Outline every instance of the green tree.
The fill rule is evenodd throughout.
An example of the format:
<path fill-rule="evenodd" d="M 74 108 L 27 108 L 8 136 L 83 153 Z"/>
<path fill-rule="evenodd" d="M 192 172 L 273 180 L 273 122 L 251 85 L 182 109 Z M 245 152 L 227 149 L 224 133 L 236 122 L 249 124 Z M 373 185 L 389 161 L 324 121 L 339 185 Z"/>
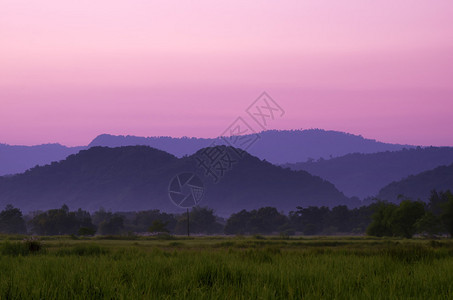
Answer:
<path fill-rule="evenodd" d="M 78 228 L 76 219 L 74 214 L 69 214 L 69 210 L 67 206 L 63 205 L 60 209 L 51 209 L 45 212 L 39 214 L 34 217 L 30 222 L 33 232 L 42 235 L 54 235 L 73 234 L 77 234 Z"/>
<path fill-rule="evenodd" d="M 344 205 L 340 205 L 342 206 L 337 206 L 332 208 L 331 212 L 327 215 L 327 224 L 332 227 L 336 228 L 338 232 L 347 232 L 352 230 L 352 227 L 350 223 L 352 212 Z"/>
<path fill-rule="evenodd" d="M 243 210 L 238 213 L 231 215 L 226 224 L 225 229 L 225 234 L 243 234 L 247 233 L 252 234 L 267 234 L 277 232 L 294 232 L 293 228 L 290 226 L 288 217 L 281 213 L 274 207 L 264 207 L 257 210 L 253 210 L 249 212 L 245 210 Z"/>
<path fill-rule="evenodd" d="M 394 211 L 397 209 L 397 205 L 392 203 L 382 202 L 377 202 L 374 207 L 374 212 L 372 216 L 372 222 L 368 227 L 366 231 L 368 235 L 380 237 L 385 236 L 393 236 L 392 224 L 391 222 Z"/>
<path fill-rule="evenodd" d="M 431 237 L 435 236 L 435 235 L 443 232 L 444 228 L 440 218 L 432 213 L 431 211 L 426 211 L 424 215 L 420 218 L 417 220 L 415 225 L 418 233 L 424 234 Z"/>
<path fill-rule="evenodd" d="M 443 204 L 447 201 L 446 197 L 447 195 L 442 192 L 438 193 L 436 190 L 432 190 L 431 193 L 427 207 L 428 211 L 432 212 L 435 216 L 439 216 L 442 212 L 442 208 Z"/>
<path fill-rule="evenodd" d="M 356 233 L 365 233 L 367 228 L 372 221 L 372 216 L 375 210 L 375 208 L 377 204 L 375 203 L 371 203 L 370 205 L 361 207 L 355 208 L 351 211 L 349 222 L 351 230 L 351 232 Z"/>
<path fill-rule="evenodd" d="M 321 233 L 324 229 L 327 218 L 330 213 L 330 209 L 324 206 L 320 207 L 311 206 L 304 208 L 299 206 L 297 211 L 290 214 L 290 224 L 298 231 L 302 231 L 306 235 L 313 235 L 319 233 Z"/>
<path fill-rule="evenodd" d="M 279 232 L 283 229 L 288 222 L 288 218 L 283 214 L 279 212 L 276 208 L 272 207 L 264 207 L 257 210 L 252 211 L 252 216 L 250 221 L 250 225 L 252 233 L 271 234 L 269 233 Z"/>
<path fill-rule="evenodd" d="M 444 203 L 442 208 L 443 208 L 441 215 L 441 219 L 445 229 L 450 235 L 452 238 L 453 236 L 453 196 L 449 191 L 445 198 L 449 199 Z"/>
<path fill-rule="evenodd" d="M 83 227 L 93 229 L 95 228 L 91 221 L 90 214 L 87 212 L 80 209 L 75 212 L 70 212 L 68 206 L 64 205 L 59 209 L 52 209 L 34 216 L 30 223 L 33 232 L 42 235 L 53 235 L 74 234 L 78 234 L 79 229 Z"/>
<path fill-rule="evenodd" d="M 411 238 L 417 232 L 416 223 L 419 219 L 423 217 L 425 213 L 424 203 L 419 201 L 403 200 L 400 204 L 398 208 L 393 212 L 391 219 L 391 223 L 394 235 L 401 236 L 407 238 Z"/>
<path fill-rule="evenodd" d="M 189 224 L 191 233 L 211 234 L 218 233 L 223 233 L 223 225 L 218 222 L 213 210 L 205 207 L 201 207 L 195 206 L 189 214 Z M 179 219 L 175 229 L 176 233 L 181 234 L 187 234 L 187 214 L 183 214 Z"/>
<path fill-rule="evenodd" d="M 227 234 L 241 234 L 250 233 L 250 223 L 252 215 L 251 213 L 245 210 L 240 211 L 240 212 L 233 214 L 228 218 L 224 231 Z"/>
<path fill-rule="evenodd" d="M 8 234 L 26 234 L 26 228 L 22 213 L 20 209 L 16 208 L 9 204 L 8 204 L 3 211 L 0 212 L 0 232 Z"/>

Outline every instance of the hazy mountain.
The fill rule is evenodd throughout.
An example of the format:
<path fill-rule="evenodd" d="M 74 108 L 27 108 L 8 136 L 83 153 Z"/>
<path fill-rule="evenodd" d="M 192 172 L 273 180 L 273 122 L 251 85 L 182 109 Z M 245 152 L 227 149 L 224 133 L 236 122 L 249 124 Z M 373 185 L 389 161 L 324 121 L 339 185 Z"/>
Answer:
<path fill-rule="evenodd" d="M 302 130 L 280 131 L 273 130 L 261 132 L 258 136 L 245 136 L 245 140 L 249 137 L 256 138 L 256 142 L 246 150 L 253 155 L 266 160 L 275 164 L 292 163 L 313 159 L 335 157 L 355 152 L 364 153 L 371 153 L 390 150 L 399 150 L 403 148 L 412 146 L 382 143 L 355 135 L 339 132 L 314 129 L 310 130 Z M 186 155 L 191 155 L 200 149 L 208 147 L 213 143 L 239 147 L 240 145 L 228 144 L 222 139 L 155 137 L 118 136 L 104 134 L 97 137 L 86 147 L 67 147 L 56 144 L 52 144 L 36 146 L 18 146 L 0 145 L 0 175 L 19 173 L 38 165 L 42 165 L 57 161 L 88 147 L 101 146 L 113 147 L 126 146 L 145 145 L 168 152 L 178 157 Z"/>
<path fill-rule="evenodd" d="M 230 171 L 216 184 L 208 177 L 204 177 L 204 171 L 197 168 L 196 158 L 201 156 L 202 151 L 190 157 L 178 158 L 163 151 L 144 146 L 130 146 L 117 148 L 95 147 L 70 156 L 65 160 L 40 167 L 36 167 L 24 173 L 8 177 L 0 177 L 0 207 L 10 203 L 26 211 L 59 207 L 65 202 L 71 208 L 81 208 L 95 210 L 102 207 L 116 211 L 159 209 L 171 212 L 181 211 L 169 201 L 168 190 L 170 180 L 178 173 L 196 171 L 205 184 L 206 190 L 205 197 L 201 204 L 213 208 L 222 216 L 244 209 L 251 209 L 266 206 L 274 206 L 281 210 L 294 210 L 297 206 L 320 205 L 334 206 L 340 204 L 354 204 L 331 184 L 304 171 L 293 171 L 276 166 L 245 153 L 242 159 L 236 159 Z M 224 151 L 232 151 L 235 149 L 223 147 Z"/>
<path fill-rule="evenodd" d="M 99 146 L 104 147 L 113 147 L 132 146 L 143 145 L 148 146 L 165 151 L 179 157 L 186 155 L 191 155 L 203 148 L 209 147 L 215 140 L 217 144 L 223 143 L 221 139 L 190 138 L 188 137 L 176 138 L 163 136 L 159 137 L 142 137 L 127 135 L 128 136 L 117 135 L 103 134 L 96 137 L 87 147 L 95 147 Z"/>
<path fill-rule="evenodd" d="M 246 152 L 275 164 L 281 164 L 289 162 L 296 162 L 305 161 L 309 159 L 327 158 L 341 156 L 350 153 L 372 153 L 384 151 L 394 151 L 414 147 L 409 145 L 389 144 L 379 142 L 359 136 L 341 132 L 316 129 L 308 130 L 270 130 L 259 133 L 259 138 Z M 89 145 L 90 147 L 95 146 L 104 146 L 111 147 L 141 145 L 147 145 L 170 153 L 180 157 L 184 155 L 190 155 L 202 148 L 210 146 L 214 141 L 217 144 L 226 144 L 220 139 L 186 138 L 158 137 L 117 136 L 104 134 L 95 138 Z"/>
<path fill-rule="evenodd" d="M 390 151 L 371 154 L 363 154 L 355 153 L 327 160 L 321 160 L 314 162 L 307 162 L 292 164 L 285 164 L 284 166 L 296 170 L 304 170 L 314 175 L 318 176 L 331 182 L 348 197 L 357 196 L 363 198 L 376 195 L 381 188 L 394 181 L 400 180 L 410 175 L 416 174 L 443 165 L 448 165 L 453 163 L 453 148 L 449 147 L 429 147 L 427 148 L 407 149 L 400 151 Z"/>
<path fill-rule="evenodd" d="M 425 201 L 429 198 L 431 190 L 444 191 L 449 190 L 453 191 L 453 164 L 446 166 L 441 166 L 434 169 L 410 176 L 400 181 L 394 182 L 381 189 L 377 196 L 377 198 L 394 202 L 399 202 L 399 195 L 403 195 L 404 197 L 408 197 L 415 200 L 418 199 Z"/>
<path fill-rule="evenodd" d="M 67 156 L 78 152 L 87 147 L 66 147 L 59 144 L 47 144 L 35 146 L 13 146 L 4 144 L 0 144 L 0 176 L 10 174 L 21 173 L 28 169 L 37 165 L 44 165 L 54 161 L 65 159 Z"/>

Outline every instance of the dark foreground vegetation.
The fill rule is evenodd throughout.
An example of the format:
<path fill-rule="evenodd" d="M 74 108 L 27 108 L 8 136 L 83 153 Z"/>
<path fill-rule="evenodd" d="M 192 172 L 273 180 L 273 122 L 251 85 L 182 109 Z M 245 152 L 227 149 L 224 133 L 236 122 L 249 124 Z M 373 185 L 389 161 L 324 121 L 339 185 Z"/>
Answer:
<path fill-rule="evenodd" d="M 453 235 L 453 195 L 450 191 L 440 192 L 433 191 L 427 203 L 401 198 L 399 204 L 377 201 L 367 206 L 351 209 L 344 206 L 338 206 L 331 209 L 327 207 L 299 207 L 287 215 L 272 207 L 266 207 L 250 211 L 243 210 L 232 215 L 227 219 L 217 217 L 212 209 L 197 206 L 191 210 L 189 217 L 190 233 L 207 235 L 220 234 L 236 235 L 241 234 L 278 234 L 282 236 L 303 235 L 367 234 L 373 236 L 390 236 L 410 238 L 417 234 L 430 237 Z M 176 215 L 154 210 L 134 212 L 112 213 L 102 209 L 91 214 L 81 209 L 71 212 L 66 205 L 59 209 L 53 209 L 43 212 L 34 212 L 24 217 L 19 209 L 9 205 L 0 213 L 0 233 L 9 234 L 62 235 L 84 236 L 103 235 L 142 235 L 148 233 L 187 234 L 187 214 Z"/>
<path fill-rule="evenodd" d="M 449 299 L 453 293 L 453 240 L 440 240 L 348 237 L 285 238 L 272 236 L 239 237 L 209 237 L 179 238 L 164 235 L 149 237 L 84 237 L 56 236 L 24 241 L 22 236 L 9 236 L 7 241 L 0 241 L 0 299 L 303 299 Z"/>
<path fill-rule="evenodd" d="M 10 234 L 0 235 L 0 299 L 303 299 L 403 299 L 449 299 L 453 293 L 453 240 L 446 237 L 452 234 L 453 210 L 453 195 L 449 192 L 441 193 L 433 192 L 428 203 L 404 199 L 398 204 L 377 201 L 370 205 L 355 209 L 339 206 L 330 209 L 326 207 L 301 207 L 286 215 L 271 207 L 239 212 L 225 220 L 215 216 L 212 209 L 197 207 L 190 212 L 190 232 L 206 234 L 210 236 L 185 237 L 187 222 L 187 214 L 175 215 L 156 210 L 125 213 L 114 213 L 100 210 L 91 214 L 84 210 L 70 211 L 67 206 L 23 216 L 20 210 L 9 205 L 0 214 L 0 230 Z M 341 232 L 373 235 L 380 237 L 340 236 Z M 337 236 L 320 237 L 329 233 Z"/>

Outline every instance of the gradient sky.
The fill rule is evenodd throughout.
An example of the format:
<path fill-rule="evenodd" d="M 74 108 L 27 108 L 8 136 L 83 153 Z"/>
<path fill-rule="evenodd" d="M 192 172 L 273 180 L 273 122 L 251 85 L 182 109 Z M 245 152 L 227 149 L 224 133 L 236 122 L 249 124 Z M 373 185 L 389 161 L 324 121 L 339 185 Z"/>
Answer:
<path fill-rule="evenodd" d="M 269 129 L 321 128 L 344 131 L 383 141 L 424 145 L 453 145 L 453 1 L 449 0 L 424 1 L 416 0 L 349 0 L 227 1 L 115 0 L 78 1 L 44 0 L 40 1 L 0 0 L 0 143 L 28 145 L 53 142 L 69 145 L 86 145 L 97 135 L 103 133 L 149 136 L 163 135 L 211 137 L 218 136 L 237 116 L 246 116 L 245 110 L 262 91 L 266 91 L 287 111 L 284 117 L 271 123 Z"/>

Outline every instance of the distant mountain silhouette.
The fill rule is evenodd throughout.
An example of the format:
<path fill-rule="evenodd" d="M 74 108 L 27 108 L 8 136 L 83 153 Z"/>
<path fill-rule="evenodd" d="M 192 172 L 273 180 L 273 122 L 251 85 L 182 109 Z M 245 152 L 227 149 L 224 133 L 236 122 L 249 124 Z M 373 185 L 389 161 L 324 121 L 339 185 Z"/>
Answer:
<path fill-rule="evenodd" d="M 275 164 L 294 163 L 314 159 L 336 157 L 351 153 L 372 153 L 384 151 L 393 151 L 414 147 L 408 145 L 388 144 L 346 133 L 316 129 L 308 130 L 285 130 L 281 131 L 271 130 L 259 133 L 261 138 L 252 146 L 246 150 L 251 154 Z M 178 157 L 186 155 L 191 155 L 200 149 L 208 147 L 214 142 L 218 144 L 226 144 L 222 139 L 154 137 L 118 136 L 103 134 L 97 137 L 86 147 L 66 147 L 56 144 L 33 146 L 10 146 L 0 144 L 0 175 L 19 173 L 38 165 L 42 165 L 65 158 L 69 155 L 90 147 L 101 146 L 111 147 L 144 145 L 165 151 Z"/>
<path fill-rule="evenodd" d="M 251 209 L 266 206 L 273 206 L 285 211 L 294 210 L 297 206 L 320 205 L 334 206 L 341 204 L 355 205 L 359 204 L 348 199 L 330 183 L 303 171 L 293 171 L 276 166 L 245 153 L 243 158 L 235 163 L 230 171 L 216 184 L 209 178 L 203 176 L 204 172 L 197 168 L 196 157 L 200 157 L 200 153 L 179 159 L 172 155 L 160 150 L 145 146 L 130 146 L 117 148 L 95 147 L 70 156 L 65 160 L 40 167 L 36 167 L 24 173 L 8 177 L 0 177 L 0 207 L 10 203 L 26 211 L 59 207 L 65 203 L 72 208 L 81 208 L 95 210 L 102 207 L 116 211 L 159 209 L 171 212 L 182 211 L 172 204 L 168 197 L 169 182 L 177 173 L 197 171 L 205 183 L 206 195 L 201 205 L 213 208 L 222 216 L 244 209 Z M 235 150 L 223 147 L 229 151 Z"/>
<path fill-rule="evenodd" d="M 348 197 L 356 196 L 362 198 L 376 195 L 381 188 L 394 181 L 400 180 L 410 175 L 416 174 L 443 165 L 448 165 L 453 163 L 453 148 L 449 147 L 430 147 L 426 148 L 408 149 L 390 152 L 390 151 L 371 154 L 363 154 L 355 153 L 332 159 L 282 165 L 295 170 L 304 170 L 331 182 Z"/>
<path fill-rule="evenodd" d="M 309 130 L 270 130 L 259 133 L 261 138 L 247 150 L 250 154 L 275 164 L 281 164 L 289 162 L 298 162 L 305 161 L 309 159 L 327 158 L 341 156 L 350 153 L 372 153 L 384 151 L 392 151 L 415 147 L 410 145 L 388 144 L 379 142 L 359 136 L 341 132 L 333 131 L 327 131 L 319 129 L 311 129 Z M 186 138 L 158 137 L 114 136 L 114 135 L 103 134 L 95 138 L 88 147 L 97 146 L 117 147 L 122 146 L 147 145 L 170 153 L 179 157 L 186 155 L 190 155 L 202 148 L 210 146 L 214 141 L 217 144 L 224 144 L 222 139 Z"/>
<path fill-rule="evenodd" d="M 104 147 L 113 147 L 132 146 L 143 145 L 148 146 L 165 151 L 179 157 L 186 155 L 191 155 L 203 148 L 210 146 L 216 140 L 217 144 L 222 143 L 221 139 L 190 138 L 188 137 L 176 138 L 164 136 L 156 137 L 142 137 L 127 135 L 128 136 L 103 134 L 96 137 L 87 147 L 95 147 L 99 146 Z"/>
<path fill-rule="evenodd" d="M 44 165 L 54 161 L 58 161 L 66 158 L 67 156 L 78 152 L 87 147 L 66 147 L 59 144 L 47 144 L 35 146 L 12 146 L 4 144 L 0 144 L 0 176 L 10 174 L 14 174 L 24 172 L 24 171 L 37 165 Z"/>
<path fill-rule="evenodd" d="M 410 176 L 402 180 L 390 184 L 381 189 L 377 196 L 380 199 L 395 202 L 399 202 L 401 199 L 400 195 L 415 200 L 419 199 L 426 202 L 429 198 L 431 190 L 444 191 L 449 190 L 453 191 L 453 164 L 447 166 L 441 166 L 434 169 Z"/>

